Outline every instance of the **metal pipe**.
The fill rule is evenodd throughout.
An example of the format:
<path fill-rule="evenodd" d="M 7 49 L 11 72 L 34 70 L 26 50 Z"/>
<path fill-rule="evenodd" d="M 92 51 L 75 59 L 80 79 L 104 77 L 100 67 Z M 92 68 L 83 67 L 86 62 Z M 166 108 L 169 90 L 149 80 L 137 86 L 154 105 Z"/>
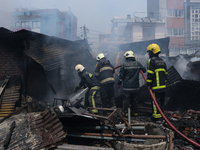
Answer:
<path fill-rule="evenodd" d="M 87 115 L 90 116 L 104 119 L 108 119 L 108 117 L 98 115 L 84 112 L 82 112 L 83 115 Z"/>
<path fill-rule="evenodd" d="M 134 138 L 149 139 L 166 139 L 167 137 L 163 135 L 137 135 L 125 134 L 122 136 L 127 137 Z M 96 136 L 111 137 L 119 137 L 119 135 L 117 134 L 112 134 L 98 133 L 72 133 L 70 134 L 81 135 L 92 136 Z M 67 134 L 68 135 L 71 133 Z"/>
<path fill-rule="evenodd" d="M 131 117 L 130 106 L 128 109 L 128 122 L 131 126 Z"/>
<path fill-rule="evenodd" d="M 87 138 L 97 139 L 110 140 L 123 141 L 138 142 L 145 142 L 145 140 L 139 139 L 125 138 L 127 139 L 123 138 L 110 137 L 96 136 L 82 135 L 68 134 L 66 135 L 72 137 Z"/>
<path fill-rule="evenodd" d="M 116 113 L 117 109 L 113 110 L 113 112 L 107 117 L 109 118 L 114 114 Z"/>
<path fill-rule="evenodd" d="M 173 136 L 172 131 L 170 131 L 169 136 L 169 150 L 172 150 L 173 149 L 172 144 L 172 140 Z"/>
<path fill-rule="evenodd" d="M 79 126 L 75 127 L 69 127 L 65 128 L 70 130 L 72 129 L 77 130 L 115 130 L 115 128 L 106 126 Z M 135 130 L 145 130 L 145 127 L 143 126 L 132 126 L 132 129 Z M 122 129 L 126 126 L 121 127 L 115 126 L 119 128 L 120 129 Z"/>

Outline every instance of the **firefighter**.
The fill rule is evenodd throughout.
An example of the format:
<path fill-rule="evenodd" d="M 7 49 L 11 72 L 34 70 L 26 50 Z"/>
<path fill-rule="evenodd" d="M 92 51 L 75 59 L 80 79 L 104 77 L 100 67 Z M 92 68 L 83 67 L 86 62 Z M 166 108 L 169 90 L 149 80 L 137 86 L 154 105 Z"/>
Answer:
<path fill-rule="evenodd" d="M 148 60 L 147 71 L 147 83 L 148 89 L 152 89 L 153 93 L 158 104 L 162 111 L 163 111 L 164 108 L 165 94 L 167 79 L 167 74 L 168 74 L 165 61 L 159 57 L 159 55 L 161 52 L 160 47 L 156 44 L 152 43 L 154 44 L 150 44 L 147 48 L 147 51 L 150 59 Z M 152 114 L 153 120 L 157 121 L 161 121 L 162 120 L 162 116 L 161 115 L 157 109 L 155 104 L 152 100 L 153 113 Z"/>
<path fill-rule="evenodd" d="M 114 72 L 113 65 L 109 62 L 111 61 L 107 60 L 103 53 L 100 53 L 96 58 L 96 59 L 98 63 L 96 65 L 94 74 L 100 82 L 100 95 L 102 100 L 102 104 L 104 108 L 116 108 L 114 96 L 114 78 L 113 76 Z"/>
<path fill-rule="evenodd" d="M 125 61 L 122 65 L 120 69 L 118 83 L 118 88 L 120 88 L 120 86 L 122 83 L 123 81 L 123 88 L 122 88 L 124 96 L 122 111 L 123 116 L 127 117 L 128 115 L 128 108 L 131 104 L 131 109 L 132 115 L 137 116 L 138 114 L 138 107 L 137 103 L 135 99 L 137 97 L 139 89 L 139 74 L 141 69 L 144 73 L 146 72 L 146 68 L 142 66 L 140 62 L 136 61 L 135 58 L 133 51 L 128 51 L 124 53 Z"/>
<path fill-rule="evenodd" d="M 86 71 L 84 66 L 80 64 L 78 64 L 75 66 L 75 70 L 78 74 L 81 79 L 80 83 L 78 84 L 74 90 L 76 93 L 81 87 L 85 86 L 83 87 L 87 87 L 89 88 L 88 93 L 87 91 L 85 98 L 87 108 L 88 106 L 89 104 L 89 107 L 94 107 L 92 108 L 99 107 L 99 109 L 102 105 L 100 96 L 99 92 L 100 88 L 99 84 L 100 85 L 98 80 L 97 80 L 95 76 L 90 73 L 89 73 Z M 96 109 L 92 109 L 92 112 L 96 114 L 98 113 L 98 110 Z M 88 101 L 88 105 L 87 104 Z"/>

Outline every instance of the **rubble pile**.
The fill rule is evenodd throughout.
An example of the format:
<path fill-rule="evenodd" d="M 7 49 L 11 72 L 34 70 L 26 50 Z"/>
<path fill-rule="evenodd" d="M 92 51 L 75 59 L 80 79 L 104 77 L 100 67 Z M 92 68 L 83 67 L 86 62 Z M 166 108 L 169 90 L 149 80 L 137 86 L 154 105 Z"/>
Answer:
<path fill-rule="evenodd" d="M 170 135 L 171 131 L 161 126 L 147 121 L 143 122 L 137 121 L 132 118 L 130 122 L 121 115 L 120 109 L 95 108 L 102 111 L 101 115 L 92 114 L 89 110 L 93 108 L 83 109 L 80 102 L 77 106 L 75 102 L 73 105 L 68 105 L 68 107 L 65 106 L 64 112 L 57 113 L 58 117 L 64 126 L 64 130 L 67 134 L 66 138 L 64 138 L 65 144 L 81 145 L 90 146 L 94 146 L 112 148 L 119 149 L 120 145 L 124 143 L 127 143 L 125 147 L 134 147 L 139 150 L 143 146 L 151 147 L 151 148 L 156 147 L 159 149 L 162 147 L 172 146 L 172 142 L 170 143 L 167 137 L 173 138 L 173 135 Z M 78 98 L 76 102 L 79 102 Z M 153 145 L 152 147 L 149 145 Z"/>
<path fill-rule="evenodd" d="M 122 105 L 123 97 L 117 88 L 116 93 L 116 99 L 117 109 L 99 108 L 99 114 L 93 114 L 90 109 L 84 106 L 84 93 L 79 97 L 74 93 L 72 98 L 67 97 L 77 83 L 77 79 L 74 75 L 74 66 L 79 63 L 83 63 L 89 72 L 93 72 L 96 61 L 90 52 L 90 48 L 86 40 L 75 42 L 36 33 L 31 31 L 23 30 L 12 32 L 0 27 L 0 52 L 2 68 L 0 77 L 9 76 L 9 78 L 0 79 L 0 117 L 2 117 L 0 121 L 0 149 L 9 149 L 22 150 L 31 149 L 35 150 L 40 149 L 95 149 L 107 150 L 144 149 L 153 150 L 176 149 L 198 149 L 193 145 L 186 141 L 176 133 L 173 133 L 165 122 L 159 123 L 153 122 L 151 118 L 152 110 L 152 99 L 142 77 L 140 75 L 140 90 L 137 99 L 139 106 L 139 116 L 131 116 L 124 118 L 121 114 L 120 110 Z M 168 65 L 168 76 L 166 96 L 166 103 L 165 114 L 169 121 L 182 133 L 199 144 L 200 142 L 200 132 L 199 91 L 200 85 L 198 68 L 200 61 L 192 62 L 187 65 L 186 76 L 191 77 L 191 73 L 195 74 L 190 80 L 182 78 L 174 66 L 179 66 L 179 58 L 167 58 L 168 52 L 169 38 L 164 39 L 125 44 L 120 46 L 120 51 L 105 52 L 103 46 L 101 51 L 106 53 L 106 57 L 116 66 L 121 65 L 124 60 L 123 54 L 125 50 L 134 48 L 135 58 L 139 61 L 146 67 L 147 59 L 145 48 L 151 43 L 159 43 Z M 117 79 L 119 68 L 115 73 Z M 197 78 L 198 81 L 192 80 Z M 186 60 L 190 60 L 191 56 Z"/>
<path fill-rule="evenodd" d="M 169 111 L 165 112 L 166 116 L 168 119 L 178 130 L 189 138 L 197 142 L 198 143 L 200 143 L 200 112 L 198 111 L 192 110 L 188 110 L 184 112 L 174 111 Z M 183 146 L 181 147 L 188 145 L 192 145 L 186 141 L 185 141 L 177 134 L 175 134 L 175 143 L 180 146 Z M 166 127 L 168 127 L 168 125 L 166 124 L 162 124 Z"/>
<path fill-rule="evenodd" d="M 0 124 L 0 148 L 3 149 L 12 149 L 19 150 L 28 149 L 32 149 L 34 150 L 44 148 L 48 149 L 52 147 L 55 147 L 60 142 L 62 138 L 66 136 L 65 132 L 63 130 L 63 126 L 58 119 L 53 111 L 46 109 L 45 111 L 41 112 L 28 113 L 23 109 L 21 113 L 17 114 L 16 114 L 5 120 Z"/>

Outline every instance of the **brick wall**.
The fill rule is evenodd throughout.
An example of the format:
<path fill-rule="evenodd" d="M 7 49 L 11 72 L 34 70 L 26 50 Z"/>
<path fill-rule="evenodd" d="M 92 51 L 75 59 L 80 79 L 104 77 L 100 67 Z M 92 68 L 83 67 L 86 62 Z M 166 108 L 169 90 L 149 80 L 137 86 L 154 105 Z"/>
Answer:
<path fill-rule="evenodd" d="M 22 65 L 23 59 L 21 53 L 18 49 L 15 49 L 9 46 L 1 45 L 1 42 L 0 45 L 0 77 L 7 76 L 11 76 L 11 77 L 15 75 L 22 75 Z"/>
<path fill-rule="evenodd" d="M 167 28 L 173 28 L 180 29 L 184 29 L 184 18 L 172 18 L 168 17 L 167 20 Z"/>

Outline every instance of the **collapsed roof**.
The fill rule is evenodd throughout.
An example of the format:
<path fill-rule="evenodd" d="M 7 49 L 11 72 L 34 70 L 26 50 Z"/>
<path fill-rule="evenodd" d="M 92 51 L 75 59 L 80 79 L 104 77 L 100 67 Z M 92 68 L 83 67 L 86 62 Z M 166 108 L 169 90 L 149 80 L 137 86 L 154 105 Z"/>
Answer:
<path fill-rule="evenodd" d="M 82 63 L 86 66 L 89 66 L 90 62 L 95 63 L 95 61 L 89 51 L 90 47 L 89 46 L 85 40 L 81 40 L 77 42 L 75 42 L 55 37 L 48 36 L 43 34 L 30 31 L 24 29 L 19 31 L 13 32 L 9 30 L 4 28 L 0 28 L 0 39 L 5 40 L 5 39 L 13 42 L 14 41 L 24 41 L 25 44 L 25 48 L 24 53 L 28 56 L 34 60 L 44 68 L 44 70 L 49 71 L 60 67 L 67 64 L 71 64 L 72 59 L 74 63 Z M 84 61 L 87 60 L 89 61 Z"/>

